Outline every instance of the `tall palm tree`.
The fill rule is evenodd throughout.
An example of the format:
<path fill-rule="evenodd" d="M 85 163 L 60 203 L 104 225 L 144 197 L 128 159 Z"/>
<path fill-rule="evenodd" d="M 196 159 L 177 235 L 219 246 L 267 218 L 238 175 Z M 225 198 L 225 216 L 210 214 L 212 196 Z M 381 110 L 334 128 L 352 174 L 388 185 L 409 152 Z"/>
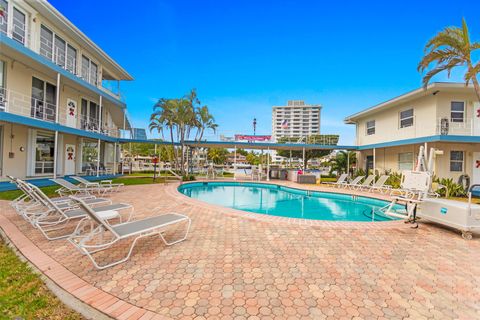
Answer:
<path fill-rule="evenodd" d="M 150 119 L 149 129 L 151 132 L 155 130 L 162 136 L 162 139 L 164 139 L 164 130 L 168 130 L 170 137 L 171 144 L 174 151 L 175 156 L 173 160 L 174 166 L 177 167 L 178 152 L 175 147 L 174 141 L 174 132 L 176 125 L 176 111 L 178 103 L 177 103 L 176 99 L 162 99 L 164 98 L 158 100 L 153 107 L 154 111 L 151 116 Z"/>
<path fill-rule="evenodd" d="M 480 42 L 471 42 L 468 28 L 465 19 L 462 19 L 462 28 L 456 27 L 448 27 L 436 34 L 425 46 L 425 55 L 420 62 L 418 66 L 418 70 L 423 73 L 433 63 L 436 65 L 423 76 L 423 86 L 426 87 L 433 76 L 443 71 L 447 71 L 449 76 L 453 68 L 458 67 L 466 67 L 466 72 L 464 76 L 464 80 L 466 85 L 472 82 L 478 99 L 480 102 L 480 86 L 476 75 L 480 72 L 480 62 L 474 63 L 472 60 L 472 52 L 480 48 Z"/>

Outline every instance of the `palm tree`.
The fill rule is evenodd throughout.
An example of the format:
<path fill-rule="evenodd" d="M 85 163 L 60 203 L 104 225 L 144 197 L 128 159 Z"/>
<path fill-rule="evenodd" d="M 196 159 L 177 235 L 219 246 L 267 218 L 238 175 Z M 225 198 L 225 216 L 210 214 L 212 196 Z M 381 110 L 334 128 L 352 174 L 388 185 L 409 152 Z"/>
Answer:
<path fill-rule="evenodd" d="M 198 128 L 197 133 L 195 139 L 199 141 L 202 140 L 205 130 L 210 129 L 215 133 L 218 126 L 215 122 L 215 120 L 212 114 L 211 115 L 207 106 L 203 106 L 198 108 L 196 112 L 197 114 Z"/>
<path fill-rule="evenodd" d="M 214 162 L 212 163 L 219 164 L 224 164 L 226 160 L 228 152 L 228 150 L 221 148 L 210 148 L 208 151 L 208 158 Z"/>
<path fill-rule="evenodd" d="M 164 130 L 168 130 L 170 137 L 171 144 L 175 154 L 173 161 L 175 167 L 177 167 L 177 163 L 178 153 L 175 147 L 174 141 L 174 130 L 176 126 L 176 109 L 178 104 L 176 99 L 164 99 L 162 98 L 157 101 L 153 108 L 154 110 L 150 118 L 149 130 L 152 131 L 156 130 L 161 136 L 164 141 Z"/>
<path fill-rule="evenodd" d="M 338 173 L 345 172 L 346 172 L 347 164 L 349 162 L 349 166 L 348 170 L 354 164 L 356 164 L 356 153 L 353 151 L 341 151 L 339 152 L 338 152 L 335 158 L 331 162 L 331 171 L 337 171 Z M 348 159 L 349 161 L 346 160 Z"/>
<path fill-rule="evenodd" d="M 466 20 L 462 19 L 462 28 L 456 27 L 448 27 L 436 34 L 425 46 L 425 55 L 420 62 L 418 66 L 418 70 L 423 73 L 433 63 L 435 64 L 434 68 L 428 71 L 423 78 L 423 84 L 425 88 L 433 76 L 443 71 L 447 71 L 449 76 L 453 68 L 458 67 L 466 67 L 466 72 L 464 76 L 464 80 L 466 85 L 472 82 L 478 99 L 480 102 L 480 86 L 476 75 L 480 72 L 480 62 L 474 63 L 472 60 L 472 52 L 480 48 L 480 42 L 471 42 Z"/>

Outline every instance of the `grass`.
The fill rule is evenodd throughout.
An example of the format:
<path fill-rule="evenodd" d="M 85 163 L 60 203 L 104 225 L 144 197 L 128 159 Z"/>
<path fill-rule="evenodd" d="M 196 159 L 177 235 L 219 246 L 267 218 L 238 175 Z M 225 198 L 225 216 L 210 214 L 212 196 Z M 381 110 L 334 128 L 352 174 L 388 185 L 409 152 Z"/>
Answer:
<path fill-rule="evenodd" d="M 134 176 L 132 177 L 126 176 L 118 178 L 112 180 L 113 183 L 123 183 L 126 185 L 133 185 L 150 184 L 154 183 L 152 177 L 140 177 Z M 11 191 L 6 191 L 0 192 L 0 200 L 8 200 L 10 201 L 14 199 L 23 194 L 20 190 L 13 190 Z M 55 191 L 60 188 L 58 186 L 49 186 L 40 188 L 47 196 L 52 197 L 59 196 Z M 164 183 L 166 178 L 160 177 L 155 180 L 155 183 Z"/>
<path fill-rule="evenodd" d="M 13 319 L 17 318 L 30 319 L 84 319 L 81 315 L 65 306 L 54 294 L 50 292 L 39 276 L 30 269 L 27 263 L 21 261 L 15 254 L 4 242 L 0 240 L 0 319 Z"/>

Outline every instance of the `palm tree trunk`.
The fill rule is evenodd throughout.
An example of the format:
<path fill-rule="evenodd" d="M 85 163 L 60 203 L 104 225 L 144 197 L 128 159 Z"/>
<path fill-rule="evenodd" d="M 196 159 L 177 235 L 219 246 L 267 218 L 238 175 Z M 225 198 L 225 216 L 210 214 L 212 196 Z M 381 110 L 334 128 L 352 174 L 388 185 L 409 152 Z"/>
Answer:
<path fill-rule="evenodd" d="M 177 170 L 177 152 L 175 148 L 173 133 L 173 126 L 169 126 L 170 129 L 171 143 L 173 151 L 173 163 L 176 170 Z"/>
<path fill-rule="evenodd" d="M 480 85 L 478 81 L 476 76 L 474 76 L 473 75 L 472 80 L 474 87 L 477 98 L 480 103 Z"/>

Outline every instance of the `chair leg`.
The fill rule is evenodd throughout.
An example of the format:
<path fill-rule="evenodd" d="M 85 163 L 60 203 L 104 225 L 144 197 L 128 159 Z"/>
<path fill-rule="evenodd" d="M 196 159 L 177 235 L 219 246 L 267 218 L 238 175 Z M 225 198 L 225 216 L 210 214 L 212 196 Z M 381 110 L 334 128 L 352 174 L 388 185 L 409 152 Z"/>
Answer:
<path fill-rule="evenodd" d="M 184 241 L 188 236 L 188 235 L 190 228 L 191 224 L 191 220 L 189 218 L 188 221 L 185 233 L 183 237 L 177 240 L 169 242 L 167 241 L 166 240 L 163 235 L 161 231 L 159 234 L 159 235 L 163 241 L 167 246 L 170 246 L 177 243 Z"/>

